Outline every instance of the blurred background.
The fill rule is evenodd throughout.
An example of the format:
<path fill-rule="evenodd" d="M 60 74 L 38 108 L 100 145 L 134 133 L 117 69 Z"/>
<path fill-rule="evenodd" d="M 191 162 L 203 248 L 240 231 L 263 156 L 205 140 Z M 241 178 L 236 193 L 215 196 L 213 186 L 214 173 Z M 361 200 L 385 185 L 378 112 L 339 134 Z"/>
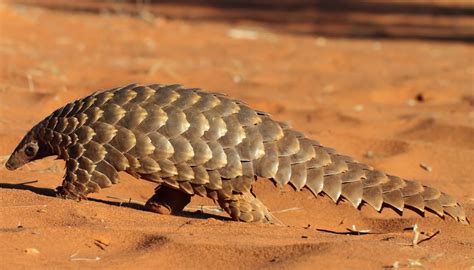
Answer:
<path fill-rule="evenodd" d="M 473 42 L 474 38 L 472 17 L 474 13 L 474 3 L 469 0 L 386 0 L 382 1 L 366 0 L 213 0 L 89 0 L 78 1 L 57 0 L 20 0 L 11 2 L 44 7 L 59 10 L 98 13 L 137 14 L 144 17 L 161 16 L 166 18 L 185 19 L 191 21 L 212 21 L 230 23 L 243 23 L 255 25 L 264 25 L 280 31 L 286 31 L 297 34 L 314 34 L 345 37 L 408 38 Z"/>

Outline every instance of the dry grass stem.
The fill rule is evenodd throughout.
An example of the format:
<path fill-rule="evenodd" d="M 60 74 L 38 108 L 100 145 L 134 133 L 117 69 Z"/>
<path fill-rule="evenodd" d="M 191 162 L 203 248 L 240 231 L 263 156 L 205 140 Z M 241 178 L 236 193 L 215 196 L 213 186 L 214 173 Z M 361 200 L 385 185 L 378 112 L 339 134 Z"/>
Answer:
<path fill-rule="evenodd" d="M 293 211 L 302 210 L 302 208 L 294 207 L 292 208 L 284 209 L 275 211 L 271 211 L 271 213 L 283 213 Z"/>
<path fill-rule="evenodd" d="M 420 233 L 418 230 L 418 226 L 416 223 L 413 227 L 413 232 L 414 234 L 412 239 L 412 243 L 411 243 L 413 247 L 416 247 L 418 244 Z"/>
<path fill-rule="evenodd" d="M 193 211 L 199 210 L 203 212 L 205 210 L 213 212 L 224 212 L 224 211 L 221 207 L 217 206 L 210 206 L 201 205 L 197 206 L 188 206 L 183 209 L 186 211 L 190 211 L 195 210 Z"/>
<path fill-rule="evenodd" d="M 77 257 L 78 253 L 78 252 L 75 253 L 70 256 L 70 261 L 99 261 L 101 258 L 98 256 L 97 256 L 93 258 Z"/>
<path fill-rule="evenodd" d="M 130 203 L 128 204 L 132 203 L 141 204 L 139 205 L 145 206 L 145 202 L 140 201 L 136 200 L 132 200 L 131 198 L 128 199 L 120 198 L 112 196 L 107 196 L 107 198 L 114 199 L 114 200 L 118 200 L 121 204 L 124 203 Z"/>
<path fill-rule="evenodd" d="M 428 172 L 432 172 L 432 166 L 429 165 L 424 163 L 420 163 L 419 166 L 424 170 Z"/>

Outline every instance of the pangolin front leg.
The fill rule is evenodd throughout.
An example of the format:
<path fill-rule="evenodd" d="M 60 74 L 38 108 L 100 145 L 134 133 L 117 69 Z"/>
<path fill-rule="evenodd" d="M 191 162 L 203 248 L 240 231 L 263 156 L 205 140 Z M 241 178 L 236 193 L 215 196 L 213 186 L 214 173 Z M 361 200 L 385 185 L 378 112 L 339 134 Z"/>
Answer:
<path fill-rule="evenodd" d="M 219 203 L 233 219 L 248 222 L 273 221 L 268 209 L 250 192 L 257 177 L 270 179 L 279 186 L 290 184 L 297 191 L 307 187 L 314 195 L 325 194 L 336 202 L 343 198 L 357 208 L 364 202 L 379 211 L 387 204 L 401 212 L 408 208 L 421 212 L 430 211 L 442 217 L 448 215 L 463 223 L 468 222 L 462 207 L 454 198 L 434 188 L 387 174 L 339 154 L 283 124 L 274 120 L 266 113 L 254 110 L 243 103 L 219 94 L 207 93 L 198 89 L 186 89 L 178 85 L 137 85 L 136 84 L 95 93 L 68 104 L 54 112 L 32 128 L 18 145 L 5 165 L 10 169 L 15 169 L 31 161 L 55 154 L 66 161 L 66 172 L 60 193 L 69 198 L 85 198 L 88 193 L 96 192 L 119 182 L 118 172 L 124 171 L 136 177 L 155 182 L 160 185 L 155 194 L 147 203 L 147 208 L 158 213 L 178 213 L 194 195 L 206 196 Z"/>

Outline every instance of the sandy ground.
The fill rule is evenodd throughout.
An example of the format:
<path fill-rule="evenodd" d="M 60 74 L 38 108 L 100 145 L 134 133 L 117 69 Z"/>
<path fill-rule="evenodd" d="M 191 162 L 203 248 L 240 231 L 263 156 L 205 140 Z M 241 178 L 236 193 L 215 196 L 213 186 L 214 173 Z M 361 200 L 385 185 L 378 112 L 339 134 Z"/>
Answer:
<path fill-rule="evenodd" d="M 153 17 L 63 12 L 3 3 L 0 7 L 0 152 L 2 165 L 25 132 L 55 109 L 74 99 L 98 90 L 135 82 L 146 83 L 176 83 L 222 92 L 245 101 L 255 108 L 269 112 L 278 120 L 285 121 L 319 141 L 389 173 L 435 186 L 457 197 L 463 204 L 469 218 L 474 221 L 474 48 L 469 44 L 441 42 L 335 39 L 306 35 L 277 34 L 258 27 L 250 29 L 231 24 L 175 20 Z M 423 267 L 439 269 L 472 269 L 474 265 L 474 231 L 472 225 L 461 225 L 450 219 L 443 220 L 427 212 L 425 219 L 410 211 L 400 216 L 390 208 L 378 213 L 367 206 L 357 211 L 345 201 L 335 205 L 325 196 L 314 198 L 309 192 L 279 191 L 267 179 L 257 181 L 257 195 L 286 226 L 235 223 L 212 206 L 213 201 L 195 197 L 182 216 L 163 216 L 143 211 L 141 205 L 153 192 L 153 184 L 122 175 L 122 183 L 93 196 L 93 200 L 78 202 L 54 198 L 53 189 L 61 183 L 64 163 L 50 158 L 11 172 L 0 166 L 0 269 L 102 268 L 113 269 L 207 268 L 346 269 L 380 269 L 384 267 Z M 360 235 L 340 235 L 317 230 L 322 229 L 344 232 L 354 225 L 380 234 Z M 423 239 L 439 231 L 433 238 L 412 248 L 413 231 L 403 229 L 417 223 Z M 421 163 L 432 168 L 431 172 L 420 168 Z"/>

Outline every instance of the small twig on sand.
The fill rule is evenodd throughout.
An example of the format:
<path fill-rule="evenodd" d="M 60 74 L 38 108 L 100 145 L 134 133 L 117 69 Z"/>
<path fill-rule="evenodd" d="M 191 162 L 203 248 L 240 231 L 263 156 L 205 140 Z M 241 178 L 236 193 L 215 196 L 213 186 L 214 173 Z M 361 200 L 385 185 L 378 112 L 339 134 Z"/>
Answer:
<path fill-rule="evenodd" d="M 371 232 L 371 230 L 370 229 L 364 230 L 357 230 L 356 226 L 353 224 L 351 228 L 347 228 L 348 231 L 360 234 L 370 234 Z"/>
<path fill-rule="evenodd" d="M 424 163 L 421 163 L 419 164 L 420 168 L 421 168 L 426 171 L 431 172 L 432 172 L 432 166 L 429 165 Z"/>
<path fill-rule="evenodd" d="M 120 201 L 120 203 L 127 203 L 129 204 L 134 203 L 139 204 L 143 206 L 145 205 L 145 202 L 134 200 L 130 199 L 132 198 L 126 199 L 120 198 L 112 196 L 107 196 L 107 198 L 114 199 Z"/>
<path fill-rule="evenodd" d="M 94 242 L 94 244 L 102 250 L 106 250 L 106 247 L 110 245 L 109 244 L 107 241 L 104 241 L 96 239 Z"/>
<path fill-rule="evenodd" d="M 373 232 L 370 230 L 357 230 L 355 226 L 356 225 L 352 225 L 352 228 L 347 228 L 345 232 L 336 231 L 324 229 L 317 229 L 318 231 L 335 234 L 348 235 L 359 235 L 376 234 L 387 234 L 383 232 Z"/>
<path fill-rule="evenodd" d="M 70 261 L 99 261 L 101 258 L 98 256 L 97 256 L 94 258 L 86 258 L 78 257 L 77 258 L 78 252 L 75 253 L 70 256 Z"/>
<path fill-rule="evenodd" d="M 292 208 L 284 209 L 283 210 L 271 211 L 271 213 L 283 213 L 293 211 L 301 210 L 301 208 L 295 207 Z"/>
<path fill-rule="evenodd" d="M 34 181 L 29 181 L 16 184 L 17 185 L 26 185 L 36 183 L 40 181 L 37 180 L 32 180 Z"/>
<path fill-rule="evenodd" d="M 418 226 L 416 223 L 413 227 L 413 231 L 414 235 L 412 241 L 412 246 L 415 247 L 417 246 L 419 240 L 420 232 L 418 230 Z"/>
<path fill-rule="evenodd" d="M 438 231 L 437 231 L 431 235 L 430 235 L 426 238 L 419 241 L 418 240 L 418 244 L 422 243 L 422 242 L 430 240 L 440 233 L 439 229 Z"/>
<path fill-rule="evenodd" d="M 414 234 L 412 240 L 411 244 L 400 244 L 403 245 L 409 245 L 413 247 L 417 247 L 420 243 L 430 240 L 440 233 L 440 231 L 439 230 L 432 234 L 428 232 L 421 232 L 418 230 L 418 226 L 416 223 L 413 227 L 405 229 L 405 230 L 410 229 L 412 230 Z M 427 235 L 427 237 L 423 239 L 420 240 L 420 235 Z"/>
<path fill-rule="evenodd" d="M 217 206 L 210 206 L 201 205 L 197 206 L 188 206 L 184 208 L 185 211 L 194 210 L 200 210 L 202 213 L 205 210 L 213 212 L 222 212 L 224 211 L 221 207 Z"/>

